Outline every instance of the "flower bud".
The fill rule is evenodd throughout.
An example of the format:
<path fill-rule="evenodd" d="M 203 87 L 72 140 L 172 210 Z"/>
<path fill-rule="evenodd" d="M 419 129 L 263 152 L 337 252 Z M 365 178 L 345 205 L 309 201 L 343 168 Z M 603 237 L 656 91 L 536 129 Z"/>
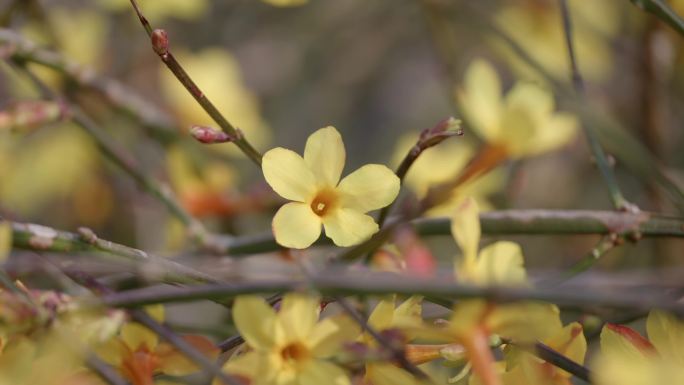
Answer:
<path fill-rule="evenodd" d="M 168 35 L 166 31 L 162 29 L 156 29 L 152 32 L 151 39 L 153 49 L 158 55 L 162 56 L 168 54 L 168 47 L 169 43 L 168 39 Z"/>
<path fill-rule="evenodd" d="M 192 126 L 190 130 L 190 134 L 198 141 L 202 143 L 209 144 L 221 143 L 230 142 L 234 140 L 227 134 L 223 132 L 211 127 L 201 126 Z"/>

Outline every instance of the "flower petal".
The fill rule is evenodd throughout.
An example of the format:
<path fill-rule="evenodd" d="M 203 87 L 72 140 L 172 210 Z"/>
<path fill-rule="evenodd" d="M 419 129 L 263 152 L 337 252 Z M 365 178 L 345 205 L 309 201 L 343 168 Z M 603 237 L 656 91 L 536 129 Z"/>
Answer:
<path fill-rule="evenodd" d="M 479 283 L 495 285 L 523 285 L 527 283 L 526 272 L 524 266 L 524 260 L 521 248 L 517 243 L 506 241 L 500 241 L 487 246 L 480 251 L 475 270 L 476 280 Z"/>
<path fill-rule="evenodd" d="M 275 192 L 284 198 L 295 201 L 304 202 L 308 200 L 315 193 L 316 183 L 316 179 L 314 175 L 307 165 L 302 157 L 293 151 L 278 147 L 270 150 L 264 154 L 262 161 L 262 171 L 267 182 Z"/>
<path fill-rule="evenodd" d="M 421 383 L 413 377 L 413 376 L 404 370 L 396 366 L 389 363 L 375 363 L 373 364 L 368 364 L 366 372 L 366 382 L 375 385 L 416 385 Z"/>
<path fill-rule="evenodd" d="M 259 373 L 259 358 L 257 353 L 250 351 L 233 358 L 233 357 L 224 364 L 222 370 L 236 377 L 240 380 L 244 379 L 246 383 L 255 383 L 254 379 L 256 378 Z M 217 379 L 215 379 L 212 385 L 228 385 Z"/>
<path fill-rule="evenodd" d="M 247 343 L 253 348 L 259 350 L 267 350 L 274 345 L 276 312 L 260 297 L 251 295 L 245 295 L 236 297 L 233 308 L 233 319 L 236 327 Z"/>
<path fill-rule="evenodd" d="M 306 340 L 317 321 L 319 316 L 320 306 L 320 299 L 314 296 L 295 293 L 291 293 L 284 296 L 277 317 L 281 325 L 285 336 L 290 339 L 299 341 Z"/>
<path fill-rule="evenodd" d="M 496 141 L 500 133 L 502 95 L 501 86 L 498 75 L 493 67 L 487 62 L 483 60 L 475 60 L 469 66 L 465 75 L 464 84 L 464 89 L 459 91 L 457 94 L 459 102 L 472 128 L 476 130 L 481 137 L 489 142 Z"/>
<path fill-rule="evenodd" d="M 323 182 L 326 186 L 335 187 L 339 181 L 342 171 L 344 167 L 346 155 L 344 144 L 341 135 L 332 125 L 318 130 L 309 137 L 306 143 L 304 154 L 304 160 L 319 182 Z"/>
<path fill-rule="evenodd" d="M 276 242 L 280 245 L 286 247 L 301 249 L 307 248 L 319 238 L 321 231 L 321 219 L 311 209 L 308 204 L 296 202 L 291 202 L 282 206 L 274 216 L 272 224 L 272 229 Z"/>
<path fill-rule="evenodd" d="M 355 245 L 371 237 L 379 228 L 374 219 L 353 209 L 341 208 L 335 210 L 330 215 L 326 215 L 323 219 L 326 234 L 337 246 L 344 247 Z"/>
<path fill-rule="evenodd" d="M 346 316 L 340 315 L 326 318 L 315 325 L 307 341 L 311 347 L 313 355 L 320 358 L 325 358 L 330 356 L 339 352 L 342 345 L 346 342 L 350 342 L 357 338 L 361 331 L 358 323 Z"/>
<path fill-rule="evenodd" d="M 165 374 L 176 376 L 184 376 L 199 371 L 198 365 L 176 349 L 167 343 L 160 343 L 155 353 L 159 359 L 160 371 Z M 219 349 L 208 339 L 202 336 L 196 335 L 186 335 L 181 338 L 188 343 L 211 360 L 215 360 L 219 353 Z"/>
<path fill-rule="evenodd" d="M 479 217 L 479 209 L 475 200 L 469 197 L 460 204 L 451 221 L 451 232 L 462 251 L 466 265 L 474 266 L 477 257 L 479 244 L 481 233 Z"/>
<path fill-rule="evenodd" d="M 681 365 L 684 365 L 684 323 L 672 315 L 658 310 L 654 310 L 649 313 L 647 321 L 647 331 L 649 339 L 659 353 L 663 356 L 670 357 Z"/>
<path fill-rule="evenodd" d="M 571 142 L 576 136 L 579 125 L 577 119 L 574 115 L 567 113 L 557 113 L 552 116 L 542 125 L 537 128 L 537 132 L 527 154 L 532 155 L 544 153 L 558 148 Z"/>
<path fill-rule="evenodd" d="M 626 326 L 614 324 L 606 324 L 603 328 L 600 335 L 600 341 L 601 353 L 606 356 L 620 357 L 634 361 L 644 361 L 647 355 L 654 353 L 653 347 L 649 341 L 634 330 Z"/>
<path fill-rule="evenodd" d="M 158 343 L 158 336 L 153 332 L 144 326 L 140 324 L 132 322 L 133 323 L 128 323 L 122 326 L 121 331 L 121 338 L 125 344 L 131 351 L 135 351 L 145 345 L 149 351 L 153 351 L 156 347 Z"/>
<path fill-rule="evenodd" d="M 343 369 L 334 364 L 325 361 L 317 360 L 305 366 L 299 376 L 298 385 L 319 385 L 323 384 L 338 385 L 351 385 L 349 378 Z"/>
<path fill-rule="evenodd" d="M 400 185 L 400 180 L 390 169 L 383 165 L 375 164 L 370 164 L 363 166 L 344 178 L 340 183 L 338 188 L 343 200 L 342 207 L 352 208 L 363 213 L 384 207 L 392 203 L 399 193 Z"/>
<path fill-rule="evenodd" d="M 395 299 L 393 295 L 388 298 L 386 298 L 379 301 L 369 316 L 368 320 L 368 324 L 377 331 L 381 331 L 390 328 L 392 325 L 392 321 L 394 317 L 395 305 Z"/>

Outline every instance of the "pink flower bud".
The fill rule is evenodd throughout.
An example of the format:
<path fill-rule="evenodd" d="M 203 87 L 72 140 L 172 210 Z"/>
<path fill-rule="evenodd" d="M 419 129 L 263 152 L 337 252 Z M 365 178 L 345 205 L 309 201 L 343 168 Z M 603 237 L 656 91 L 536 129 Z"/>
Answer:
<path fill-rule="evenodd" d="M 168 47 L 169 43 L 168 39 L 168 35 L 166 31 L 162 29 L 156 29 L 152 32 L 151 39 L 153 49 L 158 55 L 162 56 L 168 54 Z"/>
<path fill-rule="evenodd" d="M 230 142 L 234 140 L 227 134 L 223 132 L 211 127 L 201 126 L 192 126 L 190 130 L 190 134 L 198 141 L 202 143 L 209 144 L 221 143 Z"/>

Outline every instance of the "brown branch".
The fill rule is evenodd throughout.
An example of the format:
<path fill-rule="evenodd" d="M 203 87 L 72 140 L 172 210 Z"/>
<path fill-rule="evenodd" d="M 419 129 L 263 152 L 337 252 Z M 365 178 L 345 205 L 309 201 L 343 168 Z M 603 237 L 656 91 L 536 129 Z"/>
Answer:
<path fill-rule="evenodd" d="M 141 23 L 151 40 L 151 44 L 154 51 L 168 68 L 205 111 L 245 154 L 249 158 L 260 167 L 262 156 L 242 134 L 240 130 L 232 125 L 221 113 L 196 84 L 169 50 L 169 42 L 167 32 L 160 29 L 153 30 L 149 22 L 144 16 L 135 0 L 130 1 Z"/>

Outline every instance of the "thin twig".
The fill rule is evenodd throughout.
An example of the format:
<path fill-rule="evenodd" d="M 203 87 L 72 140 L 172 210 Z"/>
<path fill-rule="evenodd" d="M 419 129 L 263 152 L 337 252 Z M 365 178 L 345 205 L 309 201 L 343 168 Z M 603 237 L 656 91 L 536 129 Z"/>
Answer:
<path fill-rule="evenodd" d="M 207 97 L 175 58 L 168 48 L 168 36 L 164 30 L 153 30 L 149 22 L 144 16 L 135 0 L 130 1 L 141 23 L 151 40 L 152 46 L 155 52 L 166 66 L 207 113 L 241 150 L 249 158 L 258 166 L 260 166 L 262 156 L 251 144 L 244 136 L 241 131 L 230 123 Z"/>
<path fill-rule="evenodd" d="M 425 150 L 437 145 L 452 136 L 463 136 L 463 131 L 460 127 L 460 121 L 451 117 L 442 121 L 433 127 L 423 130 L 420 134 L 414 146 L 410 148 L 395 172 L 397 176 L 402 184 L 406 175 L 413 164 Z M 380 212 L 378 218 L 378 226 L 382 227 L 394 203 L 384 207 Z"/>
<path fill-rule="evenodd" d="M 684 35 L 684 20 L 670 7 L 666 1 L 662 0 L 630 0 L 634 5 L 654 15 L 658 18 L 666 23 L 681 35 Z"/>
<path fill-rule="evenodd" d="M 83 66 L 56 52 L 42 48 L 32 41 L 12 30 L 0 28 L 0 44 L 3 48 L 3 55 L 8 55 L 11 59 L 33 63 L 52 69 L 82 89 L 94 91 L 110 104 L 138 122 L 163 143 L 173 142 L 180 138 L 181 131 L 167 114 L 144 97 L 122 83 L 97 73 L 94 69 Z"/>
<path fill-rule="evenodd" d="M 368 323 L 347 301 L 346 299 L 340 296 L 336 296 L 335 299 L 336 303 L 353 319 L 360 325 L 363 330 L 369 334 L 385 349 L 389 351 L 394 361 L 402 368 L 420 380 L 427 380 L 428 376 L 420 369 L 408 360 L 402 347 L 398 347 L 372 327 Z"/>
<path fill-rule="evenodd" d="M 73 121 L 84 129 L 90 136 L 108 159 L 117 165 L 141 186 L 166 206 L 169 211 L 188 227 L 189 234 L 205 247 L 211 248 L 213 240 L 211 234 L 206 230 L 201 222 L 188 213 L 174 195 L 169 187 L 161 184 L 154 179 L 144 174 L 141 168 L 130 154 L 126 153 L 122 147 L 115 145 L 115 141 L 91 119 L 76 106 L 64 104 L 64 99 L 53 91 L 21 62 L 15 63 L 20 71 L 26 75 L 46 98 L 58 102 L 63 103 Z"/>
<path fill-rule="evenodd" d="M 128 261 L 136 263 L 139 267 L 148 264 L 156 268 L 162 280 L 169 283 L 216 283 L 221 281 L 209 275 L 168 259 L 151 254 L 144 251 L 119 244 L 99 238 L 91 231 L 87 229 L 81 229 L 79 234 L 61 231 L 49 227 L 33 224 L 12 222 L 12 241 L 13 247 L 39 251 L 46 251 L 70 253 L 81 252 L 104 252 L 110 255 L 120 257 L 122 261 Z"/>
<path fill-rule="evenodd" d="M 624 211 L 628 210 L 632 211 L 639 209 L 625 199 L 620 189 L 611 166 L 610 165 L 604 150 L 599 141 L 596 133 L 592 125 L 586 124 L 582 124 L 589 145 L 597 165 L 606 185 L 615 208 Z M 567 3 L 567 0 L 558 0 L 559 3 L 565 40 L 571 71 L 571 80 L 576 92 L 580 97 L 584 97 L 585 87 L 577 62 L 573 41 L 573 34 L 571 17 Z"/>
<path fill-rule="evenodd" d="M 533 354 L 547 362 L 574 375 L 574 376 L 587 382 L 591 382 L 591 374 L 589 369 L 582 365 L 572 360 L 559 352 L 540 342 L 537 342 L 531 350 Z"/>
<path fill-rule="evenodd" d="M 181 288 L 169 286 L 148 288 L 125 291 L 103 297 L 97 305 L 104 305 L 114 307 L 135 307 L 155 303 L 186 302 L 203 299 L 212 300 L 233 298 L 238 295 L 295 291 L 310 287 L 325 296 L 360 295 L 385 295 L 389 294 L 406 295 L 420 295 L 454 299 L 481 298 L 494 302 L 512 302 L 524 300 L 534 300 L 554 303 L 562 307 L 584 309 L 596 307 L 642 310 L 660 309 L 684 316 L 684 304 L 678 302 L 678 298 L 663 295 L 659 296 L 641 291 L 635 292 L 620 291 L 616 292 L 589 290 L 585 287 L 580 290 L 570 290 L 568 286 L 561 288 L 547 288 L 543 290 L 531 288 L 480 287 L 458 284 L 447 281 L 432 279 L 417 279 L 403 276 L 401 280 L 379 274 L 373 274 L 366 276 L 338 274 L 312 276 L 305 280 L 279 280 L 242 283 L 230 285 L 199 285 Z"/>
<path fill-rule="evenodd" d="M 143 310 L 131 310 L 130 314 L 135 321 L 143 325 L 171 344 L 178 350 L 208 373 L 219 380 L 226 385 L 241 385 L 242 383 L 233 377 L 222 371 L 221 368 L 212 362 L 204 355 L 190 344 L 167 327 L 159 323 L 146 313 Z"/>
<path fill-rule="evenodd" d="M 103 380 L 112 385 L 130 385 L 130 383 L 121 377 L 113 368 L 108 365 L 103 361 L 94 355 L 89 355 L 86 359 L 86 365 L 92 370 Z"/>

